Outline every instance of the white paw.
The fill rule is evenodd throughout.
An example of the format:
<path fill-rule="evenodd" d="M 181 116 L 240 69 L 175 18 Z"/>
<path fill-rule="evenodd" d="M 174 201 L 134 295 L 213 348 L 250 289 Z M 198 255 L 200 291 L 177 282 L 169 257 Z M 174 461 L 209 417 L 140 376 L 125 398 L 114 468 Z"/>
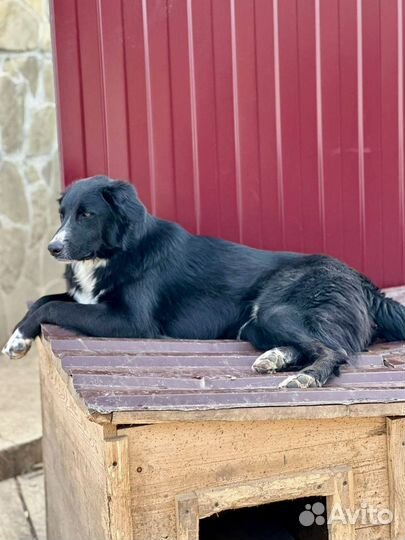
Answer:
<path fill-rule="evenodd" d="M 15 359 L 20 358 L 26 355 L 30 348 L 33 340 L 28 338 L 24 338 L 19 329 L 16 329 L 2 350 L 2 353 L 6 355 L 11 359 Z"/>
<path fill-rule="evenodd" d="M 279 388 L 298 388 L 302 389 L 307 388 L 320 387 L 321 385 L 317 379 L 311 375 L 307 373 L 303 372 L 299 372 L 284 379 L 279 385 Z"/>
<path fill-rule="evenodd" d="M 294 358 L 294 354 L 292 349 L 287 347 L 280 347 L 271 349 L 265 352 L 256 359 L 252 366 L 252 370 L 262 374 L 273 373 L 281 370 L 287 366 L 287 365 L 291 364 Z"/>

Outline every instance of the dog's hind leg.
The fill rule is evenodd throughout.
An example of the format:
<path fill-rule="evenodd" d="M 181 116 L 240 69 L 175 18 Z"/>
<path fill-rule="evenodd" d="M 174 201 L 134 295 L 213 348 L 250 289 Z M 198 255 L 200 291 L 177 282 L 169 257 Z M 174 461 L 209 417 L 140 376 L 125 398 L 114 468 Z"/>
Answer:
<path fill-rule="evenodd" d="M 282 346 L 278 347 L 275 347 L 266 351 L 256 359 L 252 366 L 252 370 L 258 373 L 263 374 L 273 373 L 285 370 L 293 369 L 295 367 L 300 364 L 300 359 L 302 358 L 302 354 L 294 347 L 290 346 Z"/>
<path fill-rule="evenodd" d="M 239 338 L 250 342 L 255 348 L 266 351 L 256 359 L 252 366 L 252 370 L 261 374 L 266 374 L 286 370 L 296 369 L 305 363 L 305 359 L 298 344 L 297 334 L 293 334 L 295 339 L 291 336 L 280 335 L 281 327 L 282 323 L 279 320 L 277 326 L 278 332 L 270 332 L 265 328 L 260 326 L 255 319 L 250 319 L 241 329 L 239 333 Z"/>
<path fill-rule="evenodd" d="M 313 342 L 304 353 L 308 360 L 312 363 L 295 374 L 287 377 L 278 387 L 297 388 L 322 387 L 331 376 L 338 373 L 340 366 L 346 362 L 348 357 L 344 350 L 335 351 L 318 342 Z"/>
<path fill-rule="evenodd" d="M 242 339 L 248 340 L 257 348 L 267 352 L 258 357 L 252 367 L 256 371 L 260 373 L 271 373 L 286 370 L 296 370 L 301 367 L 302 369 L 289 377 L 281 383 L 281 387 L 293 387 L 297 388 L 318 387 L 322 386 L 331 375 L 338 372 L 339 366 L 347 361 L 347 354 L 342 346 L 338 343 L 328 342 L 328 333 L 324 332 L 326 340 L 305 325 L 303 316 L 289 305 L 283 305 L 266 310 L 260 311 L 257 318 L 245 326 L 242 333 Z"/>

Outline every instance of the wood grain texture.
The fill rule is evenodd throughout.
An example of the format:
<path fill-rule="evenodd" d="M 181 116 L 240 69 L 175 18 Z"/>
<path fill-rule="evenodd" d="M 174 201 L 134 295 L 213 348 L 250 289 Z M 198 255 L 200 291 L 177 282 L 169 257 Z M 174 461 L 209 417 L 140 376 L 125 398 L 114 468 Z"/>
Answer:
<path fill-rule="evenodd" d="M 332 467 L 324 470 L 314 470 L 309 472 L 286 474 L 278 474 L 258 480 L 228 484 L 222 487 L 211 488 L 196 491 L 200 519 L 205 518 L 222 511 L 262 505 L 277 501 L 294 499 L 303 497 L 324 496 L 335 497 L 339 490 L 335 478 L 342 477 L 348 484 L 348 477 L 349 467 Z M 352 483 L 352 475 L 350 478 Z"/>
<path fill-rule="evenodd" d="M 378 526 L 364 527 L 366 528 L 357 529 L 355 539 L 358 540 L 392 540 L 390 530 L 390 525 L 376 525 Z"/>
<path fill-rule="evenodd" d="M 47 530 L 48 540 L 106 540 L 109 521 L 106 504 L 106 479 L 103 442 L 103 427 L 89 421 L 71 394 L 65 380 L 63 380 L 55 367 L 55 360 L 41 348 L 41 384 L 44 434 L 43 439 L 43 448 L 47 502 Z"/>
<path fill-rule="evenodd" d="M 208 421 L 198 421 L 198 415 L 190 421 L 171 422 L 167 411 L 153 411 L 161 415 L 157 423 L 149 425 L 128 425 L 114 422 L 114 413 L 98 426 L 62 365 L 62 359 L 53 355 L 49 343 L 45 342 L 41 364 L 45 432 L 44 453 L 46 462 L 48 501 L 48 540 L 128 540 L 198 540 L 199 519 L 227 509 L 262 504 L 274 500 L 297 498 L 316 493 L 328 497 L 328 511 L 337 502 L 347 509 L 358 508 L 363 501 L 377 509 L 390 508 L 389 477 L 387 467 L 387 431 L 392 440 L 391 447 L 396 448 L 400 424 L 387 422 L 381 415 L 381 406 L 389 406 L 392 412 L 398 404 L 336 405 L 333 409 L 321 407 L 289 407 L 253 409 L 257 417 L 252 421 L 243 416 L 248 408 L 233 411 L 205 411 Z M 355 527 L 334 523 L 330 525 L 331 540 L 376 540 L 385 536 L 387 527 L 372 527 L 367 523 L 357 523 Z M 304 420 L 312 408 L 322 412 L 324 417 Z M 281 410 L 292 411 L 292 418 L 273 420 Z M 390 465 L 392 471 L 401 466 L 401 461 Z M 333 471 L 343 471 L 343 476 L 333 475 Z M 318 475 L 327 470 L 325 480 Z M 219 421 L 214 414 L 225 415 Z M 396 503 L 399 508 L 402 503 L 400 497 Z"/>
<path fill-rule="evenodd" d="M 348 470 L 345 474 L 336 474 L 333 478 L 333 494 L 327 497 L 328 518 L 335 507 L 338 507 L 346 512 L 349 511 L 353 513 L 355 509 L 354 490 L 354 480 L 352 470 Z M 328 528 L 329 538 L 332 540 L 355 540 L 355 525 L 352 523 L 345 523 L 342 521 L 330 520 L 328 519 Z"/>
<path fill-rule="evenodd" d="M 177 540 L 198 540 L 199 536 L 199 521 L 200 517 L 198 497 L 194 494 L 184 494 L 176 496 L 176 518 Z"/>
<path fill-rule="evenodd" d="M 110 534 L 109 540 L 132 540 L 131 492 L 129 473 L 128 448 L 128 438 L 123 436 L 107 439 L 105 440 L 105 460 L 107 487 L 108 527 Z"/>
<path fill-rule="evenodd" d="M 387 442 L 389 483 L 390 493 L 390 508 L 394 515 L 393 521 L 391 524 L 391 536 L 393 540 L 405 540 L 405 419 L 401 418 L 387 418 Z"/>
<path fill-rule="evenodd" d="M 243 422 L 218 422 L 170 423 L 119 429 L 121 433 L 128 436 L 129 441 L 132 508 L 137 516 L 133 523 L 135 540 L 160 540 L 167 535 L 169 539 L 176 538 L 177 521 L 174 502 L 178 494 L 213 488 L 219 488 L 233 484 L 243 484 L 275 475 L 298 474 L 345 465 L 353 468 L 354 502 L 365 500 L 375 507 L 386 508 L 389 503 L 388 481 L 386 466 L 386 419 L 376 418 L 340 419 Z"/>
<path fill-rule="evenodd" d="M 281 407 L 241 408 L 220 410 L 198 411 L 133 411 L 115 412 L 111 414 L 111 422 L 117 425 L 138 424 L 154 424 L 172 422 L 220 421 L 229 422 L 239 422 L 294 419 L 301 420 L 347 418 L 364 418 L 394 416 L 405 416 L 405 403 L 384 403 L 376 404 L 332 405 Z M 104 415 L 96 415 L 95 421 L 100 422 Z"/>
<path fill-rule="evenodd" d="M 222 487 L 210 488 L 199 490 L 176 497 L 177 511 L 177 540 L 198 540 L 198 518 L 202 519 L 226 510 L 233 510 L 262 505 L 278 501 L 317 496 L 321 497 L 326 496 L 328 500 L 328 512 L 336 505 L 354 512 L 353 477 L 350 467 L 344 467 L 340 466 L 323 470 L 316 470 L 309 472 L 283 475 L 279 474 L 258 480 L 229 484 Z M 333 523 L 329 528 L 329 539 L 334 540 L 354 540 L 355 536 L 354 524 Z"/>

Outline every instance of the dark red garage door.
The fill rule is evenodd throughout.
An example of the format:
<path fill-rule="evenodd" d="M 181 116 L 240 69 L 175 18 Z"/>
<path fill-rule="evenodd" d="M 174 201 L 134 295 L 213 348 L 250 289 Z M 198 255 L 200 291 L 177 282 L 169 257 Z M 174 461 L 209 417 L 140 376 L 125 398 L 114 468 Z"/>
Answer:
<path fill-rule="evenodd" d="M 381 285 L 393 285 L 405 282 L 404 237 L 405 232 L 403 51 L 404 5 L 402 0 L 54 0 L 54 23 L 58 72 L 61 139 L 65 182 L 99 173 L 132 180 L 151 211 L 162 217 L 177 220 L 191 231 L 227 238 L 263 248 L 330 253 L 361 269 Z"/>

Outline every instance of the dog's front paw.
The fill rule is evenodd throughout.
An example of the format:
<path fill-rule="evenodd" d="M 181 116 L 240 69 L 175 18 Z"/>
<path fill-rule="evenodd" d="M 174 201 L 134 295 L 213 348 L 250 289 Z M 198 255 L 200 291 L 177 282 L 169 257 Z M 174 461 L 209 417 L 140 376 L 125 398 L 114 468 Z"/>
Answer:
<path fill-rule="evenodd" d="M 30 348 L 33 340 L 29 338 L 25 338 L 19 329 L 17 328 L 9 339 L 5 346 L 2 348 L 2 353 L 6 355 L 11 359 L 21 358 L 26 355 Z"/>

